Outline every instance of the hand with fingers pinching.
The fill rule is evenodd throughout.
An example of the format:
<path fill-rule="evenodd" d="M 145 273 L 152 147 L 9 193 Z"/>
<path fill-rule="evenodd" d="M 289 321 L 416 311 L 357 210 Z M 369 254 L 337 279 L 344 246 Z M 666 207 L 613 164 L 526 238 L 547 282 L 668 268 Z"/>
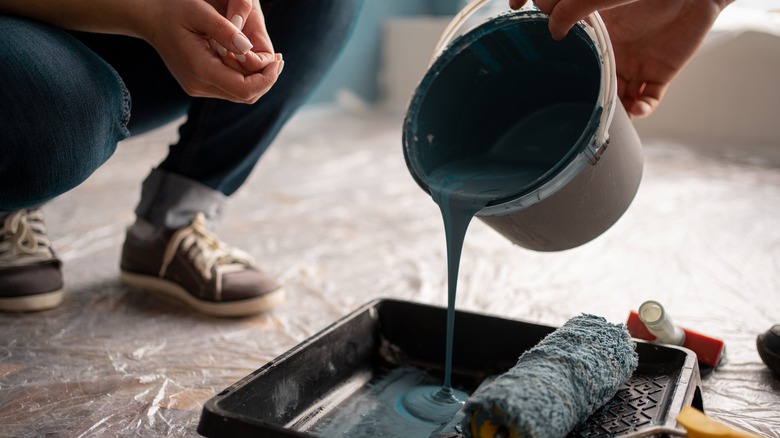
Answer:
<path fill-rule="evenodd" d="M 694 54 L 701 44 L 719 14 L 732 0 L 535 0 L 536 7 L 550 16 L 549 28 L 554 39 L 563 39 L 576 22 L 585 18 L 593 12 L 598 11 L 607 27 L 615 55 L 618 84 L 618 95 L 627 112 L 633 116 L 647 116 L 657 108 L 671 82 Z M 525 4 L 527 0 L 509 0 L 510 7 L 517 10 Z"/>
<path fill-rule="evenodd" d="M 213 4 L 220 11 L 224 10 L 224 15 L 241 33 L 234 37 L 238 39 L 233 45 L 237 47 L 247 47 L 247 40 L 252 47 L 246 52 L 235 52 L 229 51 L 221 44 L 212 38 L 210 42 L 212 48 L 222 59 L 225 64 L 246 76 L 261 72 L 271 64 L 276 62 L 280 73 L 283 66 L 282 55 L 274 52 L 272 43 L 266 29 L 264 17 L 258 0 L 214 0 Z M 248 39 L 243 41 L 242 35 Z"/>
<path fill-rule="evenodd" d="M 270 38 L 267 33 L 262 12 L 257 0 L 176 0 L 156 3 L 158 8 L 150 14 L 151 18 L 142 35 L 158 52 L 173 75 L 185 91 L 191 96 L 218 98 L 244 103 L 254 103 L 272 87 L 281 72 L 283 61 L 280 55 L 274 53 Z"/>

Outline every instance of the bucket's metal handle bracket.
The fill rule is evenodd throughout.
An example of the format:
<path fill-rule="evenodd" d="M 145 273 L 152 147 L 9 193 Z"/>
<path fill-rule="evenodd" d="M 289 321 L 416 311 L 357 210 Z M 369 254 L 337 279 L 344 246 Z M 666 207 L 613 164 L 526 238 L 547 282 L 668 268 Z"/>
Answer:
<path fill-rule="evenodd" d="M 603 154 L 607 149 L 610 142 L 610 138 L 608 136 L 603 143 L 594 151 L 588 154 L 589 156 L 589 164 L 595 166 L 598 162 Z"/>

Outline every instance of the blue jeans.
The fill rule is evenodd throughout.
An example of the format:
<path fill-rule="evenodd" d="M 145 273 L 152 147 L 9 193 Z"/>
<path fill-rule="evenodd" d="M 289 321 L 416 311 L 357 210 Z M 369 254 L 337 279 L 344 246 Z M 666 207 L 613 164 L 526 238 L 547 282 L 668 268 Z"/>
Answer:
<path fill-rule="evenodd" d="M 214 99 L 192 98 L 184 93 L 153 48 L 143 41 L 123 36 L 69 32 L 30 20 L 0 15 L 0 213 L 39 205 L 79 185 L 112 155 L 119 140 L 157 128 L 186 114 L 177 144 L 171 145 L 167 157 L 144 181 L 137 216 L 157 226 L 178 227 L 189 221 L 196 211 L 204 211 L 211 220 L 218 219 L 224 198 L 239 189 L 283 125 L 304 102 L 323 77 L 349 36 L 362 0 L 319 1 L 315 0 L 260 0 L 274 48 L 285 56 L 285 70 L 273 88 L 252 106 Z"/>

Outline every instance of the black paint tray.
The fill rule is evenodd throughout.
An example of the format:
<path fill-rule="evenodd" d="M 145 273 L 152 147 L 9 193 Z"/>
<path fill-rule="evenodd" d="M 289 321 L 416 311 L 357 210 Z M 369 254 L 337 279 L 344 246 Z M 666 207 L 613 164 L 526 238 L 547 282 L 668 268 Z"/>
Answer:
<path fill-rule="evenodd" d="M 335 415 L 360 418 L 379 405 L 356 400 L 369 388 L 376 388 L 388 374 L 405 367 L 423 370 L 431 383 L 440 385 L 443 380 L 446 309 L 404 301 L 378 300 L 367 304 L 323 330 L 205 402 L 198 428 L 199 433 L 208 437 L 320 437 L 318 430 Z M 699 374 L 695 354 L 689 350 L 638 341 L 639 366 L 631 379 L 615 397 L 569 435 L 573 437 L 616 437 L 656 426 L 674 426 L 676 416 L 684 406 L 689 405 L 702 409 Z M 515 364 L 519 356 L 553 331 L 553 327 L 465 312 L 456 312 L 452 379 L 453 387 L 471 394 L 485 379 L 505 372 Z M 339 436 L 387 436 L 383 433 L 363 428 L 369 432 L 339 433 Z M 414 438 L 413 428 L 404 429 L 407 437 Z M 377 415 L 391 422 L 393 413 Z M 392 412 L 393 406 L 383 408 Z"/>

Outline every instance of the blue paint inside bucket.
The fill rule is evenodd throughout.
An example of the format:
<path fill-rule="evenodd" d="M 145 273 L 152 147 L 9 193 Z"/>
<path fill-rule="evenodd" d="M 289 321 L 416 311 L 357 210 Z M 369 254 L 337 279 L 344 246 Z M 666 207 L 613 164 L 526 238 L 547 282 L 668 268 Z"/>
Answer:
<path fill-rule="evenodd" d="M 433 64 L 421 82 L 409 106 L 404 125 L 404 154 L 413 177 L 426 192 L 431 192 L 431 173 L 445 164 L 477 157 L 495 158 L 502 162 L 510 162 L 536 169 L 533 175 L 518 181 L 500 197 L 494 197 L 487 205 L 499 204 L 518 197 L 542 185 L 585 149 L 597 130 L 601 109 L 598 103 L 601 79 L 601 60 L 591 39 L 581 26 L 576 26 L 562 42 L 551 39 L 546 16 L 536 13 L 521 12 L 502 16 L 487 22 L 452 42 Z"/>

